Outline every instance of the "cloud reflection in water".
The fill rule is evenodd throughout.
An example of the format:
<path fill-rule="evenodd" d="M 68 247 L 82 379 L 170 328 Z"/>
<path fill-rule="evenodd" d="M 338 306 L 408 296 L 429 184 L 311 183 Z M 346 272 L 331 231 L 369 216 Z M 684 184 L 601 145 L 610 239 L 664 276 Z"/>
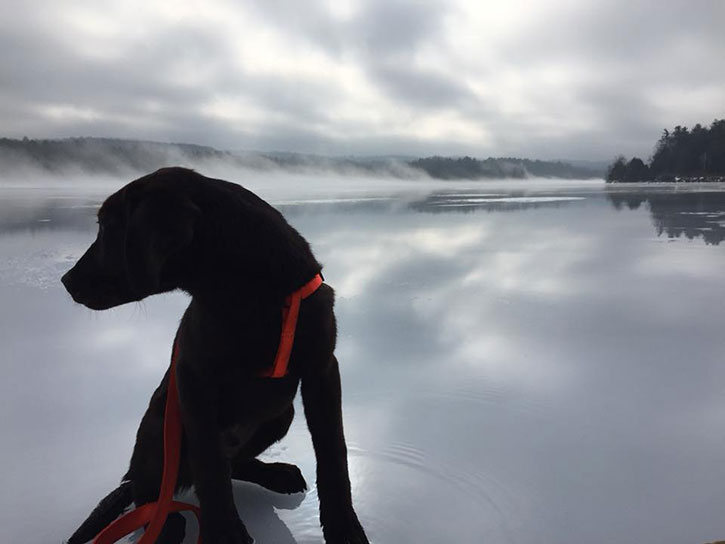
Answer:
<path fill-rule="evenodd" d="M 464 191 L 356 200 L 288 201 L 280 207 L 292 223 L 308 237 L 338 294 L 339 342 L 352 479 L 359 513 L 375 542 L 704 542 L 723 537 L 722 513 L 725 446 L 722 354 L 725 350 L 722 271 L 725 255 L 701 236 L 658 244 L 647 207 L 615 210 L 610 197 L 600 190 L 477 191 Z M 0 313 L 0 355 L 7 377 L 1 384 L 4 482 L 15 493 L 4 495 L 0 506 L 9 541 L 55 542 L 66 536 L 125 470 L 138 421 L 167 364 L 170 342 L 187 299 L 180 293 L 149 299 L 142 310 L 133 306 L 97 314 L 73 305 L 59 284 L 35 278 L 59 277 L 93 237 L 92 209 L 79 207 L 67 217 L 57 210 L 61 200 L 39 201 L 24 221 L 0 222 L 0 288 L 5 310 Z M 237 487 L 237 505 L 259 541 L 320 542 L 315 489 L 287 509 Z M 288 437 L 266 455 L 299 463 L 310 484 L 314 479 L 314 457 L 303 419 L 298 415 Z M 668 205 L 684 218 L 699 210 L 702 203 L 674 195 Z M 38 503 L 45 509 L 32 523 L 23 521 Z M 52 218 L 36 228 L 35 218 Z M 719 203 L 708 214 L 725 210 Z"/>

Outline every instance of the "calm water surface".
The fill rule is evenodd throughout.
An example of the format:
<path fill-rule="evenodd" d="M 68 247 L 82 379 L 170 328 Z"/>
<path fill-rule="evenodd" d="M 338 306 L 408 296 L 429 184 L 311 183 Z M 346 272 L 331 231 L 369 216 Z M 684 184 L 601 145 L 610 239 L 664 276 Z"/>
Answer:
<path fill-rule="evenodd" d="M 337 294 L 346 431 L 356 509 L 374 544 L 432 543 L 701 543 L 725 538 L 725 242 L 725 187 L 604 187 L 598 183 L 546 185 L 533 183 L 318 185 L 312 188 L 261 181 L 250 186 L 281 209 L 291 223 L 308 238 Z M 126 470 L 139 420 L 166 367 L 175 329 L 188 299 L 178 292 L 98 314 L 74 304 L 57 281 L 95 237 L 94 212 L 108 189 L 0 190 L 0 435 L 2 542 L 60 543 Z M 282 497 L 248 484 L 234 484 L 237 507 L 258 543 L 321 543 L 314 484 L 306 495 Z M 265 457 L 298 463 L 310 484 L 314 482 L 314 455 L 300 409 L 288 436 Z"/>

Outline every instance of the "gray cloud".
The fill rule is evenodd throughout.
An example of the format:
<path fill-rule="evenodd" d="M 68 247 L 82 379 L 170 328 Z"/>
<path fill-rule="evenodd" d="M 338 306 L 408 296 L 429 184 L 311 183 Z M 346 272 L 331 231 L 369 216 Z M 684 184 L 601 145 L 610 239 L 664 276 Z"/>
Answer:
<path fill-rule="evenodd" d="M 374 0 L 366 4 L 361 13 L 350 25 L 367 50 L 373 54 L 391 55 L 402 54 L 410 55 L 414 53 L 417 46 L 439 36 L 442 31 L 441 24 L 445 15 L 444 4 L 438 2 L 390 1 Z"/>
<path fill-rule="evenodd" d="M 403 64 L 394 64 L 384 65 L 382 63 L 371 67 L 370 72 L 376 82 L 396 99 L 417 106 L 434 108 L 439 107 L 450 108 L 472 100 L 473 96 L 463 87 L 452 80 L 434 72 L 421 69 L 412 68 Z"/>
<path fill-rule="evenodd" d="M 402 1 L 366 1 L 342 13 L 322 1 L 302 3 L 282 1 L 233 4 L 211 3 L 199 13 L 166 13 L 152 2 L 130 9 L 112 5 L 107 13 L 60 2 L 6 7 L 7 15 L 0 24 L 0 49 L 13 53 L 0 56 L 0 115 L 6 136 L 57 137 L 90 135 L 191 142 L 235 149 L 285 150 L 322 153 L 524 155 L 539 158 L 608 158 L 619 152 L 647 156 L 662 129 L 680 124 L 708 123 L 725 112 L 725 75 L 720 68 L 725 49 L 718 23 L 725 19 L 725 6 L 721 2 L 551 3 L 532 14 L 532 6 Z"/>

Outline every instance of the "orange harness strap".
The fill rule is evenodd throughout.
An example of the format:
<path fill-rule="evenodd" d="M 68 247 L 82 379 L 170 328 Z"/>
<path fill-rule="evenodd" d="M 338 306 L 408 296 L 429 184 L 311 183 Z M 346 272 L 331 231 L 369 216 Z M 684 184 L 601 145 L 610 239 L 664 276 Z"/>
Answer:
<path fill-rule="evenodd" d="M 146 525 L 146 529 L 137 544 L 153 544 L 159 535 L 169 513 L 191 510 L 201 524 L 201 509 L 194 505 L 172 500 L 179 469 L 182 428 L 176 379 L 176 365 L 178 354 L 177 344 L 175 341 L 170 367 L 164 421 L 164 462 L 159 497 L 157 501 L 145 504 L 121 516 L 100 532 L 93 541 L 93 544 L 112 544 L 134 531 Z M 285 305 L 282 311 L 282 329 L 279 346 L 273 365 L 268 369 L 260 373 L 260 377 L 280 378 L 286 375 L 294 339 L 301 301 L 314 293 L 324 281 L 318 273 L 312 280 L 286 298 Z M 197 544 L 201 544 L 201 534 L 197 539 Z"/>
<path fill-rule="evenodd" d="M 313 294 L 320 286 L 323 282 L 320 274 L 317 274 L 312 280 L 286 298 L 285 305 L 282 310 L 282 329 L 280 341 L 273 365 L 259 374 L 260 377 L 280 378 L 286 376 L 291 351 L 293 346 L 301 300 L 306 298 Z"/>

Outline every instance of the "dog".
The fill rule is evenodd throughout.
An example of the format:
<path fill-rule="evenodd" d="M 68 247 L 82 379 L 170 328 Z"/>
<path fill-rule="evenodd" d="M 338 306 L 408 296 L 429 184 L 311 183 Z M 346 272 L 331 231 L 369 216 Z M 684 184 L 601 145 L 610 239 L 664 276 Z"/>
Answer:
<path fill-rule="evenodd" d="M 107 198 L 98 212 L 98 237 L 61 280 L 74 301 L 94 310 L 103 310 L 179 288 L 192 296 L 175 336 L 178 353 L 176 372 L 183 433 L 177 491 L 193 486 L 201 507 L 201 534 L 204 544 L 246 544 L 253 542 L 238 514 L 232 498 L 232 479 L 250 481 L 282 494 L 305 491 L 306 482 L 296 465 L 264 462 L 256 457 L 287 434 L 294 415 L 293 400 L 300 386 L 306 420 L 316 456 L 316 478 L 323 535 L 327 544 L 368 544 L 368 540 L 353 508 L 344 439 L 338 362 L 334 354 L 336 338 L 333 289 L 324 283 L 301 303 L 287 376 L 272 379 L 259 376 L 273 362 L 279 342 L 285 298 L 322 271 L 307 242 L 272 206 L 242 186 L 174 166 L 138 178 Z M 119 487 L 104 498 L 69 540 L 68 544 L 88 542 L 132 502 L 138 506 L 157 500 L 163 466 L 163 421 L 169 374 L 168 370 L 151 399 L 139 428 L 128 471 Z M 178 544 L 185 535 L 184 517 L 171 513 L 157 542 Z"/>

